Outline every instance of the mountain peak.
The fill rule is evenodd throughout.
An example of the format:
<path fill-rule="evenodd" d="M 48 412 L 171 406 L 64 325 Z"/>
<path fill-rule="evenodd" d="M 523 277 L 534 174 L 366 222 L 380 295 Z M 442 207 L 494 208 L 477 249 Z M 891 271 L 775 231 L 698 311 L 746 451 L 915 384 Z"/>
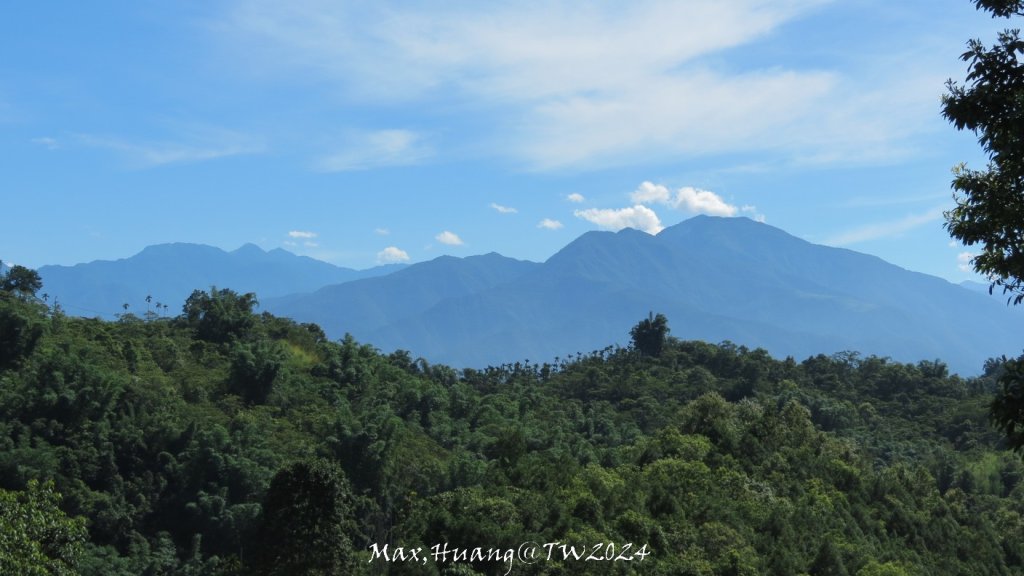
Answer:
<path fill-rule="evenodd" d="M 143 259 L 154 258 L 179 257 L 202 255 L 211 256 L 215 254 L 220 255 L 227 254 L 222 249 L 207 245 L 194 243 L 178 242 L 151 245 L 144 248 L 137 254 L 129 259 L 142 257 Z"/>
<path fill-rule="evenodd" d="M 262 255 L 267 253 L 254 243 L 246 243 L 237 249 L 231 252 L 231 254 L 249 256 L 257 256 Z"/>

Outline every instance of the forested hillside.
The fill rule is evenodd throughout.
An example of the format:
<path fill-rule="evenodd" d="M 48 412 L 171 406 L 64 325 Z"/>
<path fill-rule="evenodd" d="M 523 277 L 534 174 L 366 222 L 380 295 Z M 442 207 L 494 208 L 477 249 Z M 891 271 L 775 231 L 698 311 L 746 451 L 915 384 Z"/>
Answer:
<path fill-rule="evenodd" d="M 941 360 L 904 364 L 853 353 L 779 360 L 758 349 L 666 338 L 660 318 L 639 319 L 631 347 L 585 352 L 546 365 L 521 361 L 485 369 L 453 368 L 352 340 L 328 341 L 318 327 L 254 312 L 255 297 L 225 290 L 195 291 L 179 317 L 144 320 L 128 314 L 113 322 L 68 317 L 32 296 L 37 286 L 11 284 L 0 294 L 0 573 L 117 575 L 358 574 L 708 574 L 995 575 L 1024 573 L 1024 467 L 986 422 L 999 361 L 991 361 L 979 379 L 951 378 Z M 455 562 L 430 555 L 433 545 L 517 551 L 525 541 L 542 546 L 533 562 L 499 559 Z M 572 546 L 583 555 L 562 554 Z"/>

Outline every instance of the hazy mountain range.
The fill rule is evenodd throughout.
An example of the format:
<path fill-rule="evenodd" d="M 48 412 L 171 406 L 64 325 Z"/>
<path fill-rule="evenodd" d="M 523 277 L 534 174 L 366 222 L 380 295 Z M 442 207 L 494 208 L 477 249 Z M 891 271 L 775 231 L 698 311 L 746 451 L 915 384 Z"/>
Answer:
<path fill-rule="evenodd" d="M 651 311 L 665 313 L 675 337 L 762 347 L 777 356 L 791 355 L 800 360 L 814 354 L 851 350 L 909 361 L 941 359 L 962 374 L 977 374 L 986 358 L 1003 354 L 1018 356 L 1024 346 L 1023 313 L 1006 307 L 1004 300 L 927 275 L 908 271 L 874 257 L 847 250 L 811 244 L 773 227 L 744 218 L 719 218 L 697 216 L 652 236 L 632 229 L 584 234 L 543 263 L 519 261 L 496 254 L 458 258 L 447 256 L 397 269 L 348 270 L 279 250 L 266 252 L 249 245 L 230 253 L 203 246 L 175 244 L 152 247 L 127 260 L 40 269 L 46 292 L 86 310 L 69 309 L 70 314 L 117 313 L 123 301 L 140 301 L 147 293 L 171 303 L 175 314 L 192 289 L 214 286 L 257 292 L 264 310 L 321 325 L 332 339 L 348 333 L 385 351 L 405 349 L 432 362 L 475 367 L 522 360 L 543 361 L 629 342 L 628 329 Z"/>
<path fill-rule="evenodd" d="M 336 266 L 316 259 L 296 255 L 282 249 L 265 251 L 253 244 L 247 244 L 231 252 L 204 245 L 181 243 L 153 245 L 129 258 L 112 261 L 98 261 L 70 266 L 44 266 L 38 269 L 44 284 L 43 291 L 60 303 L 68 313 L 83 316 L 97 316 L 109 319 L 124 311 L 123 304 L 129 304 L 128 311 L 139 315 L 158 302 L 169 305 L 168 314 L 178 315 L 186 298 L 196 289 L 230 288 L 240 292 L 255 292 L 260 298 L 312 291 L 324 286 L 391 272 L 402 266 L 389 266 L 360 271 Z M 145 301 L 147 295 L 152 297 L 150 304 Z"/>

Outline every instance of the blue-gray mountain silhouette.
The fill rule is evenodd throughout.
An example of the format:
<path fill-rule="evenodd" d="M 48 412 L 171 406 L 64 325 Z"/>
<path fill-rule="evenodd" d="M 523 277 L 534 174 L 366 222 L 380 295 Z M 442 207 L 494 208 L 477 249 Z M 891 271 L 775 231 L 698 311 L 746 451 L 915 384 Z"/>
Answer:
<path fill-rule="evenodd" d="M 121 305 L 128 303 L 130 312 L 140 315 L 158 302 L 169 305 L 168 315 L 180 314 L 184 301 L 195 289 L 230 288 L 239 292 L 255 292 L 259 298 L 313 291 L 323 286 L 394 271 L 396 267 L 383 267 L 360 271 L 338 267 L 316 259 L 296 255 L 282 249 L 266 251 L 251 243 L 230 252 L 206 245 L 179 243 L 171 243 L 151 246 L 129 258 L 112 261 L 98 261 L 70 266 L 44 266 L 38 269 L 44 285 L 43 290 L 58 301 L 69 314 L 91 317 L 96 316 L 109 319 L 124 311 Z M 146 295 L 153 296 L 150 304 L 145 301 Z"/>
<path fill-rule="evenodd" d="M 333 339 L 348 333 L 385 351 L 403 349 L 434 362 L 477 367 L 527 359 L 538 362 L 628 342 L 629 328 L 652 311 L 666 314 L 675 337 L 762 347 L 777 356 L 791 355 L 799 360 L 815 354 L 850 350 L 911 362 L 940 359 L 961 374 L 978 374 L 986 358 L 1003 354 L 1017 356 L 1024 346 L 1023 315 L 998 300 L 929 275 L 908 271 L 867 254 L 809 243 L 773 227 L 744 218 L 721 218 L 698 216 L 652 235 L 628 228 L 619 232 L 587 232 L 542 264 L 517 261 L 496 254 L 460 259 L 445 257 L 414 265 L 390 275 L 323 288 L 309 295 L 264 300 L 265 307 L 275 313 L 320 324 Z"/>

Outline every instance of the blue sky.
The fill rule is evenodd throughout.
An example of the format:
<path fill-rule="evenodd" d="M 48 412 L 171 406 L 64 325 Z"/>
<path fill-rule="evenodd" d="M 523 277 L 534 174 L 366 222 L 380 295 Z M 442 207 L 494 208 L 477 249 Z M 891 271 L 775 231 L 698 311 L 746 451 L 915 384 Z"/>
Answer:
<path fill-rule="evenodd" d="M 208 244 L 231 250 L 251 241 L 266 249 L 279 247 L 349 267 L 492 252 L 540 262 L 586 230 L 635 226 L 652 232 L 700 213 L 753 217 L 812 241 L 874 254 L 898 265 L 959 281 L 973 277 L 963 268 L 971 250 L 950 243 L 941 214 L 952 206 L 950 168 L 961 160 L 979 168 L 985 163 L 972 134 L 957 133 L 939 114 L 945 79 L 963 79 L 967 66 L 958 59 L 970 37 L 989 39 L 1009 24 L 976 12 L 969 0 L 729 0 L 515 3 L 450 2 L 446 3 L 231 0 L 166 2 L 132 1 L 16 3 L 4 7 L 0 24 L 0 103 L 0 259 L 33 267 L 128 257 L 150 244 L 178 241 Z"/>

